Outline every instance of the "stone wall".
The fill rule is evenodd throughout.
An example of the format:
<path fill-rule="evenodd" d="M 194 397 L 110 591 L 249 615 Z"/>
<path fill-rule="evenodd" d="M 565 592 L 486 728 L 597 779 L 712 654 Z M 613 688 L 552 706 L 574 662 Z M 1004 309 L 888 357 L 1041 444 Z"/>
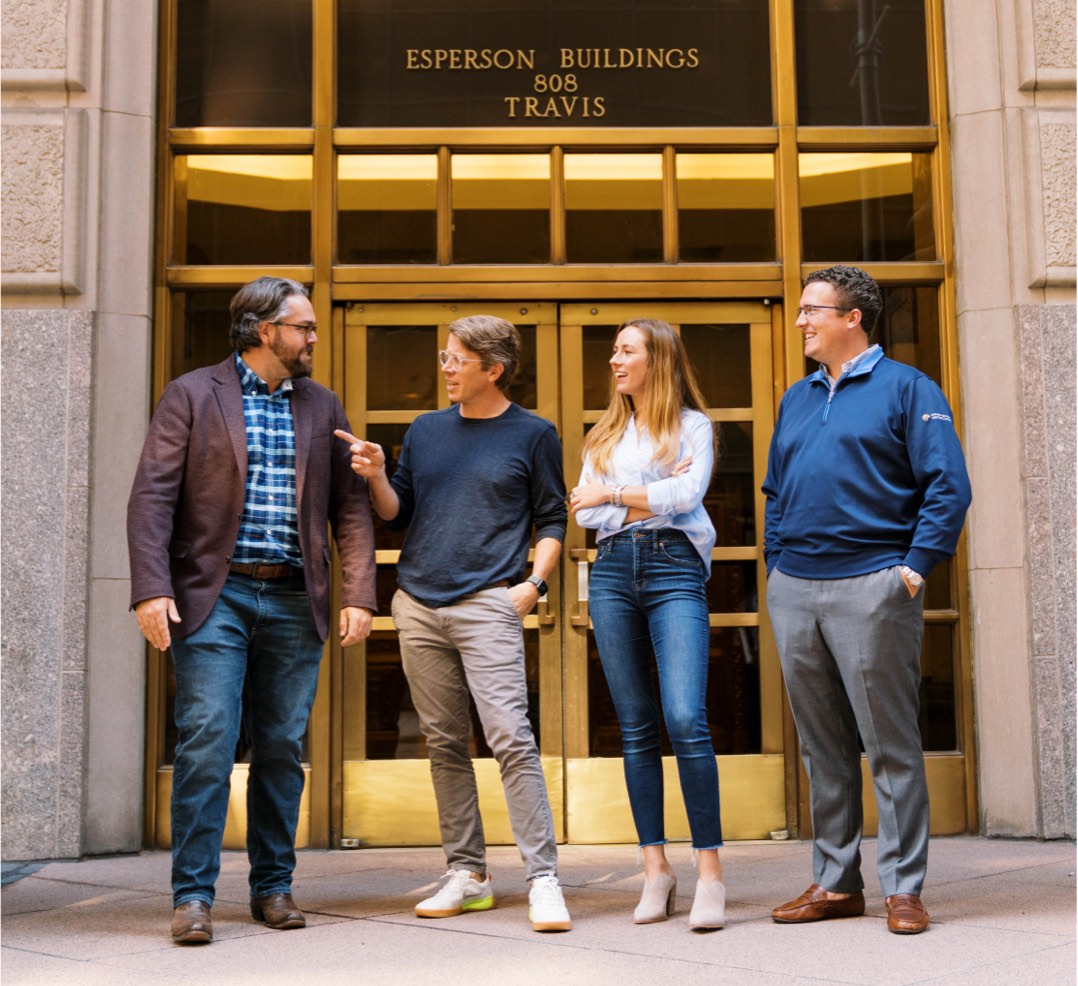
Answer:
<path fill-rule="evenodd" d="M 6 0 L 0 10 L 0 77 L 3 101 L 0 281 L 3 291 L 3 532 L 2 583 L 3 635 L 0 665 L 4 691 L 0 732 L 4 752 L 1 803 L 4 859 L 53 858 L 142 847 L 145 649 L 128 609 L 124 506 L 148 417 L 152 290 L 157 5 L 139 0 Z"/>
<path fill-rule="evenodd" d="M 1075 835 L 1075 346 L 1075 8 L 1068 0 L 945 0 L 954 198 L 957 313 L 966 445 L 975 494 L 969 521 L 971 611 L 981 830 L 988 835 L 1060 837 Z"/>
<path fill-rule="evenodd" d="M 4 694 L 2 730 L 4 781 L 1 802 L 5 860 L 76 856 L 80 854 L 85 748 L 85 694 L 87 623 L 88 466 L 92 316 L 87 313 L 45 310 L 6 312 L 3 319 L 4 381 L 0 439 L 3 449 L 2 513 L 4 525 L 0 598 L 3 610 L 2 664 Z"/>

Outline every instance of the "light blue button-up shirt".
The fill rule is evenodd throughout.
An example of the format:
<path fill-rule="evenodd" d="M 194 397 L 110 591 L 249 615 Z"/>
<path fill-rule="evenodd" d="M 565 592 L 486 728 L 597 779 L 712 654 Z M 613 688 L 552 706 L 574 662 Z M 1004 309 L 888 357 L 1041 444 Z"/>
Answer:
<path fill-rule="evenodd" d="M 673 463 L 656 462 L 654 445 L 648 431 L 638 432 L 633 416 L 612 455 L 609 472 L 602 474 L 595 467 L 588 456 L 585 460 L 579 484 L 583 485 L 588 479 L 609 485 L 646 486 L 649 509 L 655 516 L 625 525 L 628 508 L 606 504 L 578 510 L 574 516 L 582 527 L 596 529 L 597 542 L 629 527 L 650 529 L 671 528 L 686 534 L 702 558 L 707 572 L 711 571 L 711 552 L 716 540 L 715 529 L 702 503 L 710 483 L 714 461 L 713 424 L 702 412 L 683 408 L 678 454 Z M 692 463 L 686 473 L 672 477 L 674 463 L 692 455 Z"/>

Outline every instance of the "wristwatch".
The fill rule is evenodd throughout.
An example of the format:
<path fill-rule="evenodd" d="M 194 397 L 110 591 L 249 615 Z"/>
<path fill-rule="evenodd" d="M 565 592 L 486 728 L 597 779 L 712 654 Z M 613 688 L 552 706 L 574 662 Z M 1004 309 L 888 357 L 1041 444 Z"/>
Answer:
<path fill-rule="evenodd" d="M 542 578 L 537 575 L 530 575 L 525 581 L 534 585 L 537 589 L 540 598 L 548 594 L 548 585 Z"/>
<path fill-rule="evenodd" d="M 900 570 L 906 578 L 910 585 L 916 588 L 921 586 L 924 581 L 923 577 L 907 565 L 901 565 Z"/>

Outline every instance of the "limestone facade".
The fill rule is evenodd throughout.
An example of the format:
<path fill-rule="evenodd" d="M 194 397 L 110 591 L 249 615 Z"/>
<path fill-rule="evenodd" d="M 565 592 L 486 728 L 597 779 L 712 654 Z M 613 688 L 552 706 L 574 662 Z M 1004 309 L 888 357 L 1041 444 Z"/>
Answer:
<path fill-rule="evenodd" d="M 145 650 L 128 608 L 124 508 L 151 405 L 157 5 L 140 0 L 6 0 L 0 13 L 3 177 L 2 254 L 4 372 L 3 405 L 2 707 L 4 856 L 11 861 L 137 850 L 143 843 Z M 944 0 L 953 184 L 958 342 L 964 436 L 974 488 L 968 535 L 981 832 L 991 835 L 1075 836 L 1075 342 L 1075 14 L 1073 0 Z"/>

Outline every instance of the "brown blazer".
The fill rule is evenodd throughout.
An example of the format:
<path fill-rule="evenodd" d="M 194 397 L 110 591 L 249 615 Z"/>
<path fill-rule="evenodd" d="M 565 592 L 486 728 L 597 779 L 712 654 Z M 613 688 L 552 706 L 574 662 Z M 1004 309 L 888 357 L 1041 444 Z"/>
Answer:
<path fill-rule="evenodd" d="M 143 449 L 129 501 L 127 523 L 131 579 L 131 607 L 150 597 L 174 597 L 182 622 L 171 628 L 174 637 L 184 638 L 199 628 L 212 610 L 226 579 L 238 534 L 245 497 L 247 446 L 242 390 L 232 354 L 220 364 L 188 373 L 169 383 L 155 411 Z M 329 635 L 331 554 L 326 523 L 332 526 L 344 572 L 340 605 L 376 609 L 374 541 L 366 483 L 352 471 L 349 445 L 333 436 L 334 429 L 350 429 L 341 403 L 333 392 L 308 379 L 295 379 L 291 400 L 296 442 L 297 503 L 300 543 L 309 598 L 316 627 L 323 640 Z"/>

